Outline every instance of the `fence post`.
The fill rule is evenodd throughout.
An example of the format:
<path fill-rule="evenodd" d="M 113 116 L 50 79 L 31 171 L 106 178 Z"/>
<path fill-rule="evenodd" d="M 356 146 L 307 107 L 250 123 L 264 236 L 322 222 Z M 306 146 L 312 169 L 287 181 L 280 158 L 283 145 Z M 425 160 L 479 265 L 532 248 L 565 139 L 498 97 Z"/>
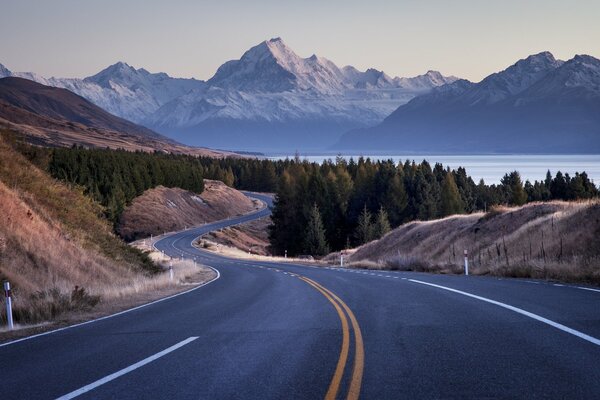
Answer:
<path fill-rule="evenodd" d="M 14 328 L 12 310 L 12 302 L 11 295 L 10 284 L 7 280 L 6 282 L 5 280 L 4 285 L 6 304 L 6 309 L 8 326 L 9 330 L 13 330 Z"/>
<path fill-rule="evenodd" d="M 468 252 L 465 248 L 464 253 L 464 267 L 465 275 L 468 276 L 469 274 L 468 257 Z"/>

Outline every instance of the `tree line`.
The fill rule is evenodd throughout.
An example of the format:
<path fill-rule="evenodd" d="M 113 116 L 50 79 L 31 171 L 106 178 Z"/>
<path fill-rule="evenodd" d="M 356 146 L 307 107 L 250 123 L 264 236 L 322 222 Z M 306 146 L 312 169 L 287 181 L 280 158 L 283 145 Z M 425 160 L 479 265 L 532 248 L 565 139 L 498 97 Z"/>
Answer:
<path fill-rule="evenodd" d="M 283 254 L 287 250 L 289 255 L 306 254 L 318 255 L 358 245 L 380 237 L 391 229 L 411 220 L 426 220 L 485 209 L 498 204 L 521 205 L 529 201 L 541 201 L 557 199 L 570 200 L 598 197 L 598 189 L 584 172 L 571 176 L 559 172 L 553 177 L 549 171 L 545 180 L 523 183 L 518 171 L 507 173 L 498 185 L 488 185 L 482 180 L 476 184 L 463 167 L 452 170 L 438 163 L 432 165 L 426 161 L 397 163 L 391 160 L 372 160 L 368 158 L 346 159 L 340 157 L 320 163 L 313 163 L 299 158 L 276 160 L 245 158 L 226 158 L 220 159 L 182 155 L 74 147 L 44 150 L 45 167 L 53 177 L 81 186 L 87 194 L 104 206 L 106 217 L 116 224 L 125 207 L 145 190 L 158 186 L 177 187 L 199 193 L 204 189 L 203 178 L 220 180 L 232 187 L 244 190 L 277 193 L 269 235 L 273 254 Z"/>
<path fill-rule="evenodd" d="M 498 185 L 486 185 L 482 179 L 476 184 L 463 167 L 452 170 L 437 162 L 433 167 L 426 161 L 419 163 L 412 161 L 397 164 L 390 160 L 375 161 L 363 158 L 346 160 L 339 157 L 322 164 L 303 162 L 298 159 L 285 161 L 279 179 L 276 201 L 272 216 L 273 224 L 269 231 L 272 250 L 275 254 L 283 254 L 286 250 L 289 255 L 304 254 L 322 255 L 332 250 L 339 250 L 362 244 L 382 236 L 391 229 L 411 220 L 426 220 L 486 209 L 497 204 L 521 205 L 529 201 L 560 199 L 564 200 L 585 199 L 599 196 L 598 189 L 585 173 L 576 173 L 574 177 L 558 172 L 554 178 L 549 171 L 545 181 L 523 182 L 517 171 L 506 174 Z"/>

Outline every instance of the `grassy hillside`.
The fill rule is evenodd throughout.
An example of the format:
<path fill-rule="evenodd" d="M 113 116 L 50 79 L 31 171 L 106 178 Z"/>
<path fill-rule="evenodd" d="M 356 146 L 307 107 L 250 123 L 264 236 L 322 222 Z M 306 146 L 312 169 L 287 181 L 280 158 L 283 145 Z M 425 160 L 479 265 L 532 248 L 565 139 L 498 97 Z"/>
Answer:
<path fill-rule="evenodd" d="M 497 207 L 487 213 L 454 216 L 427 222 L 418 221 L 404 224 L 379 240 L 371 242 L 358 248 L 348 259 L 352 264 L 376 268 L 454 273 L 463 273 L 463 252 L 466 248 L 469 253 L 470 271 L 475 274 L 489 274 L 501 276 L 530 277 L 584 282 L 600 284 L 600 200 L 590 200 L 578 202 L 555 201 L 547 203 L 534 203 L 514 208 Z"/>
<path fill-rule="evenodd" d="M 15 319 L 20 323 L 28 323 L 52 319 L 66 311 L 88 309 L 106 298 L 108 286 L 127 286 L 144 279 L 158 271 L 158 267 L 142 253 L 129 247 L 112 233 L 110 225 L 102 217 L 102 208 L 84 195 L 80 188 L 68 186 L 52 178 L 13 149 L 13 144 L 6 132 L 0 132 L 0 249 L 0 280 L 9 280 L 13 286 Z M 4 307 L 0 308 L 0 324 L 5 320 Z M 111 295 L 119 295 L 116 290 Z"/>

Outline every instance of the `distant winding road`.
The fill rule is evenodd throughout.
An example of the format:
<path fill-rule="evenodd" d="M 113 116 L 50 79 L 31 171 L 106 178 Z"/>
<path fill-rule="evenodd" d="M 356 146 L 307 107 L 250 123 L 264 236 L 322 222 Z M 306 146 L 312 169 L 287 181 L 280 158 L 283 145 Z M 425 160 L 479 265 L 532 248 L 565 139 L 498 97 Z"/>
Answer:
<path fill-rule="evenodd" d="M 157 248 L 174 257 L 193 258 L 216 269 L 220 276 L 209 284 L 171 298 L 105 319 L 0 346 L 0 399 L 86 398 L 91 399 L 354 399 L 462 399 L 515 398 L 600 399 L 600 290 L 576 285 L 560 285 L 537 281 L 323 268 L 227 258 L 192 247 L 193 239 L 207 232 L 269 215 L 269 208 L 254 213 L 172 234 L 156 243 Z M 270 203 L 269 197 L 247 194 Z"/>

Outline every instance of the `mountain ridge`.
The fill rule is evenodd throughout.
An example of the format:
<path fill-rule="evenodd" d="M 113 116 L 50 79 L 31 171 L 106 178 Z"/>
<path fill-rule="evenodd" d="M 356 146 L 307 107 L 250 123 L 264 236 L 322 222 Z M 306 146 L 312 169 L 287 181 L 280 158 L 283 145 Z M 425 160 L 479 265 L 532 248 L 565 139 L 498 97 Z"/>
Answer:
<path fill-rule="evenodd" d="M 587 153 L 600 151 L 600 60 L 591 56 L 579 55 L 565 62 L 556 59 L 548 52 L 542 52 L 518 61 L 504 70 L 490 75 L 478 83 L 460 80 L 433 90 L 427 94 L 417 97 L 393 112 L 382 123 L 371 128 L 355 130 L 346 133 L 334 147 L 338 149 L 359 148 L 374 151 L 382 149 L 413 152 L 426 151 L 474 153 L 489 152 L 514 153 Z"/>
<path fill-rule="evenodd" d="M 89 147 L 99 147 L 122 148 L 128 150 L 156 151 L 211 156 L 232 155 L 230 153 L 185 146 L 144 127 L 111 114 L 80 96 L 66 89 L 47 86 L 24 78 L 14 77 L 0 78 L 0 126 L 23 134 L 29 142 L 49 146 L 64 146 L 79 145 Z"/>
<path fill-rule="evenodd" d="M 114 114 L 150 128 L 184 143 L 229 149 L 239 149 L 241 144 L 248 145 L 248 150 L 263 150 L 266 144 L 277 142 L 280 149 L 322 149 L 334 143 L 341 134 L 349 129 L 368 126 L 380 122 L 399 105 L 440 85 L 452 82 L 458 78 L 445 76 L 433 70 L 413 78 L 390 77 L 382 71 L 371 69 L 362 72 L 351 66 L 339 67 L 325 58 L 315 55 L 305 58 L 300 57 L 278 37 L 262 42 L 243 53 L 240 59 L 225 62 L 208 81 L 173 78 L 163 73 L 153 74 L 142 68 L 137 69 L 124 62 L 118 62 L 85 79 L 44 78 L 34 73 L 13 73 L 0 67 L 0 75 L 21 76 L 50 86 L 63 87 L 72 91 Z"/>

